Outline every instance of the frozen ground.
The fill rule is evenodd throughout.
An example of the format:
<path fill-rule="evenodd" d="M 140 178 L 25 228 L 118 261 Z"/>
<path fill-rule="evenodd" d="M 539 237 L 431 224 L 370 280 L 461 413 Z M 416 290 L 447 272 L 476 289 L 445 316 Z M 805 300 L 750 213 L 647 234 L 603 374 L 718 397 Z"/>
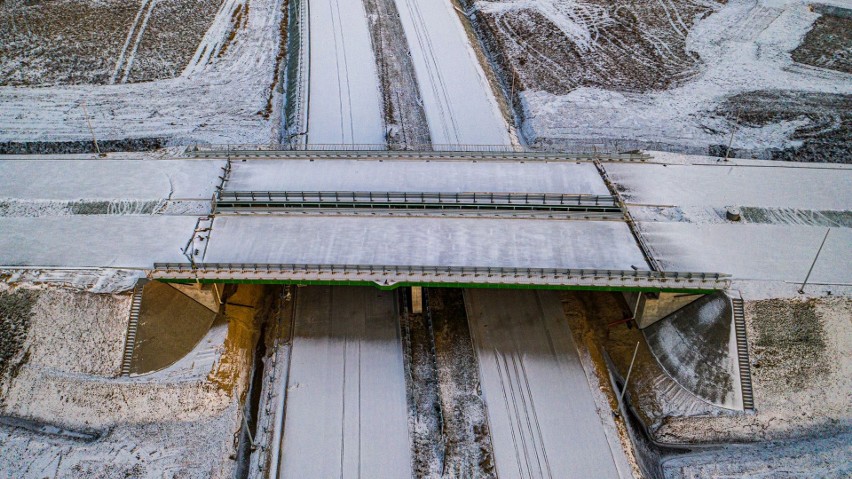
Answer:
<path fill-rule="evenodd" d="M 403 359 L 395 294 L 370 288 L 339 287 L 302 287 L 297 293 L 290 367 L 288 382 L 281 462 L 279 475 L 286 478 L 337 477 L 403 478 L 412 476 Z"/>
<path fill-rule="evenodd" d="M 848 99 L 852 91 L 848 73 L 811 55 L 818 67 L 793 62 L 808 55 L 807 51 L 791 57 L 791 53 L 801 45 L 822 14 L 803 0 L 731 0 L 725 3 L 706 0 L 680 0 L 665 2 L 604 2 L 593 0 L 563 3 L 541 0 L 525 1 L 475 2 L 493 40 L 492 53 L 502 70 L 504 87 L 516 82 L 516 108 L 522 119 L 522 133 L 531 144 L 620 139 L 667 143 L 686 150 L 706 153 L 711 146 L 728 145 L 731 129 L 737 129 L 732 147 L 743 155 L 758 154 L 767 158 L 775 154 L 763 150 L 799 147 L 803 140 L 814 144 L 815 151 L 807 152 L 807 160 L 848 161 Z M 829 55 L 848 49 L 848 36 L 837 34 L 823 38 L 819 51 Z M 849 8 L 848 1 L 830 0 L 826 4 Z"/>
<path fill-rule="evenodd" d="M 190 60 L 197 46 L 215 18 L 220 1 L 163 0 L 126 3 L 110 1 L 102 2 L 88 2 L 76 0 L 63 0 L 55 2 L 35 2 L 17 1 L 5 2 L 0 9 L 0 37 L 5 48 L 0 48 L 0 76 L 3 84 L 15 86 L 41 86 L 94 83 L 101 84 L 148 81 L 178 76 Z"/>
<path fill-rule="evenodd" d="M 231 477 L 232 462 L 227 458 L 233 449 L 232 436 L 239 426 L 238 410 L 232 396 L 205 380 L 211 369 L 184 367 L 178 378 L 117 379 L 126 328 L 130 299 L 128 295 L 93 294 L 52 287 L 42 287 L 35 290 L 37 298 L 34 304 L 16 375 L 2 378 L 2 400 L 0 414 L 12 420 L 0 427 L 0 476 L 28 478 L 57 477 L 159 477 L 176 475 L 182 477 Z M 48 425 L 48 432 L 18 425 L 21 418 L 37 425 Z"/>
<path fill-rule="evenodd" d="M 396 0 L 397 6 L 409 45 L 433 144 L 502 145 L 511 144 L 508 127 L 499 108 L 493 92 L 459 17 L 460 13 L 452 0 L 427 1 L 423 0 Z"/>
<path fill-rule="evenodd" d="M 837 435 L 808 437 L 793 441 L 776 441 L 748 447 L 727 446 L 719 450 L 700 452 L 673 457 L 663 462 L 664 479 L 681 479 L 704 478 L 709 479 L 726 478 L 758 479 L 779 477 L 788 478 L 845 478 L 852 475 L 852 463 L 847 460 L 852 454 L 852 434 L 848 432 Z"/>
<path fill-rule="evenodd" d="M 171 143 L 209 142 L 214 143 L 262 143 L 278 142 L 279 121 L 266 108 L 271 98 L 281 99 L 274 90 L 280 65 L 277 56 L 280 38 L 281 4 L 276 0 L 253 0 L 250 9 L 242 1 L 228 1 L 223 3 L 206 34 L 192 46 L 194 52 L 177 77 L 160 81 L 131 84 L 34 87 L 0 87 L 0 142 L 87 140 L 91 138 L 82 106 L 85 101 L 93 129 L 98 139 L 147 138 L 164 138 Z M 125 29 L 117 41 L 122 42 L 129 38 Z M 165 2 L 159 7 L 153 6 L 153 12 L 171 5 Z M 137 38 L 136 34 L 127 51 L 132 52 Z M 139 49 L 144 51 L 146 43 L 143 35 Z"/>
<path fill-rule="evenodd" d="M 208 248 L 202 262 L 212 263 L 412 265 L 437 266 L 483 266 L 570 268 L 630 269 L 632 265 L 645 270 L 644 259 L 625 223 L 612 221 L 578 221 L 494 219 L 351 217 L 311 216 L 282 218 L 273 216 L 219 216 L 215 222 Z"/>
<path fill-rule="evenodd" d="M 609 195 L 608 191 L 593 163 L 546 162 L 432 161 L 387 161 L 331 160 L 318 161 L 302 160 L 263 160 L 235 163 L 225 189 L 229 191 L 316 191 L 397 192 L 445 192 L 456 193 L 475 192 L 514 193 L 518 192 L 539 193 Z"/>
<path fill-rule="evenodd" d="M 576 478 L 603 477 L 630 477 L 630 471 L 616 466 L 625 462 L 622 450 L 611 450 L 601 423 L 604 418 L 610 419 L 610 411 L 598 411 L 561 307 L 558 293 L 514 290 L 465 290 L 465 297 L 480 368 L 483 394 L 487 403 L 497 472 L 501 478 L 537 478 L 553 477 Z"/>

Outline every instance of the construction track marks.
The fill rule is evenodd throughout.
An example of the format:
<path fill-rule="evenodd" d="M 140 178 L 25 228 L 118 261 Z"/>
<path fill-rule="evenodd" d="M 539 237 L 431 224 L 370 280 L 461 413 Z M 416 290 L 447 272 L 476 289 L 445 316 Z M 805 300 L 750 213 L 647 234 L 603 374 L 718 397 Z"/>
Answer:
<path fill-rule="evenodd" d="M 278 477 L 287 478 L 322 477 L 351 478 L 387 478 L 412 477 L 403 357 L 394 293 L 369 288 L 349 287 L 306 287 L 297 289 L 292 352 L 288 381 L 281 465 Z"/>
<path fill-rule="evenodd" d="M 465 290 L 465 300 L 480 366 L 483 395 L 488 405 L 488 415 L 499 478 L 567 478 L 618 477 L 612 451 L 603 430 L 590 388 L 565 319 L 558 293 L 550 291 L 508 290 Z"/>

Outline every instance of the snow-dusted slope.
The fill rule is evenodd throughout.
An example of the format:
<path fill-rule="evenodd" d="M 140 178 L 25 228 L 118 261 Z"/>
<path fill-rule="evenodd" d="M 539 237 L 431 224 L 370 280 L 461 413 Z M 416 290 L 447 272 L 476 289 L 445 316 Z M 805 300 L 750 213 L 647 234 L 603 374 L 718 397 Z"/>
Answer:
<path fill-rule="evenodd" d="M 500 145 L 511 144 L 508 130 L 488 82 L 451 0 L 395 0 L 411 52 L 429 126 L 432 142 L 436 144 L 461 144 Z"/>

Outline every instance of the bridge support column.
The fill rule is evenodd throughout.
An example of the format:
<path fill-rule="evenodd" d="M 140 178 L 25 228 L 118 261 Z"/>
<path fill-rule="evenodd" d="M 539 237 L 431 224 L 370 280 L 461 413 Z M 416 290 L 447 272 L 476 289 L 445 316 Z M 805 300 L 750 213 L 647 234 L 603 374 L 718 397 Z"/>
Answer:
<path fill-rule="evenodd" d="M 412 312 L 414 314 L 421 314 L 423 311 L 423 302 L 422 287 L 418 286 L 411 286 Z"/>

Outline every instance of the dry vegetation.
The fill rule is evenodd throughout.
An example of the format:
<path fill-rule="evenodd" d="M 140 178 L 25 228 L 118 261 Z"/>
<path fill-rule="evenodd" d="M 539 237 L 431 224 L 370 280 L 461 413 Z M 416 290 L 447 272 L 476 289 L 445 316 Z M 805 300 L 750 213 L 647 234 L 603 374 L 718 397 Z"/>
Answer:
<path fill-rule="evenodd" d="M 697 55 L 685 49 L 686 36 L 696 20 L 709 14 L 726 1 L 670 0 L 665 2 L 585 0 L 570 5 L 554 2 L 533 3 L 534 7 L 506 7 L 494 1 L 494 8 L 485 2 L 480 3 L 482 22 L 486 27 L 486 35 L 502 54 L 496 55 L 503 70 L 512 73 L 515 90 L 528 89 L 563 95 L 578 87 L 595 87 L 632 92 L 643 92 L 666 89 L 692 78 L 699 71 L 700 61 Z"/>
<path fill-rule="evenodd" d="M 791 139 L 803 141 L 802 146 L 775 151 L 772 155 L 774 159 L 783 160 L 849 163 L 852 159 L 852 96 L 840 94 L 810 93 L 795 91 L 756 91 L 731 96 L 711 114 L 723 116 L 744 126 L 759 127 L 785 121 L 805 121 L 807 125 L 797 128 Z"/>
<path fill-rule="evenodd" d="M 38 295 L 37 291 L 25 290 L 18 290 L 11 292 L 0 292 L 0 387 L 8 382 L 7 375 L 13 378 L 21 364 L 27 361 L 28 353 L 22 353 L 24 343 L 27 337 L 30 324 L 31 311 Z M 0 389 L 0 405 L 2 405 L 3 399 L 2 389 Z"/>
<path fill-rule="evenodd" d="M 177 77 L 191 59 L 205 33 L 213 22 L 222 0 L 159 0 L 154 7 L 148 24 L 145 30 L 127 82 L 138 82 Z"/>
<path fill-rule="evenodd" d="M 839 16 L 823 15 L 814 23 L 813 28 L 809 31 L 801 45 L 792 52 L 793 61 L 818 67 L 835 70 L 847 73 L 852 73 L 852 18 L 844 18 Z"/>
<path fill-rule="evenodd" d="M 105 83 L 109 81 L 131 24 L 139 7 L 138 3 L 113 0 L 94 2 L 74 0 L 41 1 L 23 0 L 6 0 L 0 4 L 0 85 L 23 86 L 41 86 L 65 84 Z"/>
<path fill-rule="evenodd" d="M 179 75 L 193 55 L 201 39 L 211 24 L 220 5 L 221 0 L 160 0 L 154 4 L 147 25 L 141 20 L 145 15 L 147 2 L 125 2 L 106 0 L 95 2 L 76 0 L 8 0 L 0 3 L 0 85 L 17 86 L 41 86 L 83 84 L 105 84 L 110 82 L 117 63 L 137 14 L 143 9 L 137 30 L 142 30 L 142 36 L 126 81 L 135 82 L 169 78 Z M 131 55 L 136 35 L 127 49 L 127 57 Z"/>

